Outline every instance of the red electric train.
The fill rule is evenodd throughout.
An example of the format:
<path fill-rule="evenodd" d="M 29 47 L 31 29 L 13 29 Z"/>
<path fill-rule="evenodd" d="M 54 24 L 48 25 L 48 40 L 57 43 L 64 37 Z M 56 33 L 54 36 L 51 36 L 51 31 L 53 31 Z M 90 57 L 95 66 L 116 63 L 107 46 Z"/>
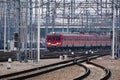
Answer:
<path fill-rule="evenodd" d="M 110 36 L 109 34 L 103 34 L 89 33 L 73 32 L 50 32 L 52 33 L 48 33 L 46 36 L 46 41 L 47 49 L 50 50 L 67 50 L 71 49 L 71 50 L 73 49 L 74 50 L 78 49 L 76 50 L 83 49 L 95 49 L 102 48 L 106 49 L 104 48 L 109 48 L 111 47 L 111 43 Z"/>

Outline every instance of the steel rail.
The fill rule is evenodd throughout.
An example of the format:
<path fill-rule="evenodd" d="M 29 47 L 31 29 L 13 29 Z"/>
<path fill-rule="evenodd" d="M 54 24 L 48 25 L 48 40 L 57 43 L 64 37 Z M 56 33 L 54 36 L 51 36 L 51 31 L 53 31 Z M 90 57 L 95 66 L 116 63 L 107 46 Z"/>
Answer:
<path fill-rule="evenodd" d="M 96 59 L 94 58 L 99 57 L 99 55 L 95 56 L 97 55 L 92 56 L 94 55 L 89 55 L 79 58 L 75 58 L 68 60 L 60 62 L 47 65 L 35 68 L 33 68 L 31 69 L 18 72 L 8 74 L 4 75 L 0 75 L 0 79 L 6 79 L 7 78 L 9 80 L 24 79 L 35 76 L 36 75 L 38 75 L 53 71 L 55 71 L 55 70 L 63 68 L 68 66 L 73 65 L 76 63 L 78 63 L 88 61 L 88 56 L 90 60 L 91 59 Z M 46 70 L 40 71 L 43 69 L 49 68 L 50 67 L 54 67 Z"/>
<path fill-rule="evenodd" d="M 82 75 L 74 79 L 75 80 L 81 80 L 87 77 L 90 73 L 90 69 L 83 65 L 78 62 L 81 62 L 81 60 L 76 60 L 76 64 L 80 66 L 83 66 L 85 68 L 86 72 Z M 89 60 L 95 59 L 102 56 L 109 55 L 107 54 L 100 55 L 98 54 L 95 56 L 92 55 L 94 54 L 90 55 L 85 59 L 82 61 L 86 61 L 87 63 L 91 61 Z M 103 67 L 99 65 L 97 67 L 99 66 L 100 67 L 104 70 L 105 70 L 106 74 L 104 77 L 99 80 L 107 80 L 111 74 L 110 70 Z"/>
<path fill-rule="evenodd" d="M 68 64 L 69 63 L 73 64 L 74 63 L 74 59 L 69 59 L 71 60 L 66 60 L 64 61 L 51 64 L 43 66 L 30 69 L 22 71 L 12 73 L 3 75 L 0 75 L 0 79 L 9 78 L 10 77 L 19 75 L 32 72 L 35 71 L 47 68 L 60 65 L 63 65 L 64 68 L 64 64 Z M 86 57 L 80 57 L 82 58 L 78 58 L 80 59 L 84 59 Z M 26 74 L 26 76 L 27 76 L 27 75 Z"/>
<path fill-rule="evenodd" d="M 83 65 L 79 63 L 77 63 L 77 65 L 83 67 L 85 69 L 85 73 L 82 75 L 78 77 L 73 79 L 74 80 L 80 80 L 86 78 L 90 73 L 90 69 L 84 65 Z"/>
<path fill-rule="evenodd" d="M 91 64 L 104 70 L 105 71 L 105 75 L 99 80 L 108 80 L 110 78 L 111 74 L 111 73 L 110 69 L 104 67 L 95 63 L 89 61 L 86 63 Z"/>

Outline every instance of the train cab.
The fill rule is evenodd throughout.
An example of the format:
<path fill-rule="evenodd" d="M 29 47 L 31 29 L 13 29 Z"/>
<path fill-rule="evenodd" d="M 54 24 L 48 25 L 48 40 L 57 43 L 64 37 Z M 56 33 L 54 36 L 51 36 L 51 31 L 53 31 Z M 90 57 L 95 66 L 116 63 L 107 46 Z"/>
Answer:
<path fill-rule="evenodd" d="M 46 38 L 47 42 L 46 40 L 46 44 L 48 47 L 53 46 L 61 46 L 62 44 L 62 39 L 61 35 L 60 35 L 53 33 L 46 36 Z"/>

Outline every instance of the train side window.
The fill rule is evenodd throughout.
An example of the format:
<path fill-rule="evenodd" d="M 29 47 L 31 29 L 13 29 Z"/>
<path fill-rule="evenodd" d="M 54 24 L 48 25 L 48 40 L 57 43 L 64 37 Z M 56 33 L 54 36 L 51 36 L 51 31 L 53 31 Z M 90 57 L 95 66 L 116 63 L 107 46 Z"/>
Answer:
<path fill-rule="evenodd" d="M 104 37 L 100 39 L 103 41 L 106 39 Z"/>
<path fill-rule="evenodd" d="M 68 38 L 69 37 L 65 37 L 66 42 Z"/>
<path fill-rule="evenodd" d="M 67 41 L 65 36 L 64 38 L 63 36 L 64 41 Z"/>
<path fill-rule="evenodd" d="M 85 40 L 88 41 L 88 37 L 86 37 Z"/>
<path fill-rule="evenodd" d="M 68 37 L 64 38 L 66 39 L 67 42 L 69 38 Z"/>
<path fill-rule="evenodd" d="M 64 35 L 62 38 L 63 41 L 65 41 Z"/>
<path fill-rule="evenodd" d="M 78 41 L 78 37 L 76 35 L 76 41 Z"/>
<path fill-rule="evenodd" d="M 79 38 L 77 36 L 77 41 L 79 41 Z"/>
<path fill-rule="evenodd" d="M 81 37 L 79 35 L 79 40 L 81 40 Z"/>
<path fill-rule="evenodd" d="M 80 39 L 80 37 L 78 37 L 78 42 Z"/>
<path fill-rule="evenodd" d="M 67 38 L 63 37 L 64 41 L 66 41 L 66 39 Z"/>
<path fill-rule="evenodd" d="M 85 38 L 81 37 L 81 41 L 85 40 L 83 39 Z"/>
<path fill-rule="evenodd" d="M 92 41 L 96 41 L 97 40 L 98 42 L 98 38 L 96 37 L 92 39 L 94 40 Z"/>
<path fill-rule="evenodd" d="M 72 38 L 68 36 L 66 39 L 66 40 L 70 41 L 71 39 Z"/>
<path fill-rule="evenodd" d="M 76 38 L 72 37 L 74 38 L 70 37 L 71 42 L 72 41 Z"/>

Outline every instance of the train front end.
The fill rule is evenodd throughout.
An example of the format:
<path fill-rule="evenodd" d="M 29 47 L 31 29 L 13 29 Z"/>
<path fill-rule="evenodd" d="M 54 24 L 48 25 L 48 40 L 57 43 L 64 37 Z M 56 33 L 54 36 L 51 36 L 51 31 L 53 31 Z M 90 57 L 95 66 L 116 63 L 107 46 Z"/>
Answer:
<path fill-rule="evenodd" d="M 48 50 L 52 51 L 60 48 L 62 44 L 62 38 L 60 34 L 54 33 L 49 33 L 48 35 L 47 33 L 46 40 L 46 45 Z"/>

